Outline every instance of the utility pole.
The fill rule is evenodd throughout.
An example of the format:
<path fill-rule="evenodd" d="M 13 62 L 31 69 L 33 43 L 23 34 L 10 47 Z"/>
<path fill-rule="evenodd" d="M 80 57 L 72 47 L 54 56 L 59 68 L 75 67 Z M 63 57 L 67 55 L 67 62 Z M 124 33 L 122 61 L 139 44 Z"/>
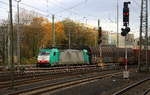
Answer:
<path fill-rule="evenodd" d="M 7 56 L 7 60 L 8 58 L 7 63 L 8 68 L 12 67 L 11 66 L 11 60 L 10 62 L 11 58 L 10 59 L 11 55 L 11 49 L 10 45 L 11 47 L 10 42 L 11 44 L 10 39 L 10 32 L 11 34 L 10 29 L 10 10 L 8 13 L 8 22 L 9 20 L 8 25 L 8 29 L 7 36 L 8 34 L 7 39 L 8 39 L 7 46 L 7 51 L 8 49 Z"/>
<path fill-rule="evenodd" d="M 140 44 L 139 50 L 140 48 L 139 53 L 139 58 L 138 67 L 138 71 L 141 71 L 141 69 L 146 69 L 147 72 L 148 68 L 148 0 L 141 0 L 141 10 L 140 25 L 140 42 L 139 40 Z M 146 58 L 145 63 L 145 65 L 142 61 L 144 60 L 142 60 L 144 57 Z M 144 44 L 144 50 L 142 47 Z M 144 53 L 145 51 L 145 56 L 143 54 L 144 54 L 143 51 Z M 145 42 L 147 43 L 144 43 Z"/>
<path fill-rule="evenodd" d="M 71 36 L 70 25 L 69 28 L 69 50 L 71 47 Z"/>
<path fill-rule="evenodd" d="M 52 15 L 52 47 L 55 47 L 56 42 L 55 39 L 55 26 L 54 19 L 55 17 L 56 16 Z"/>
<path fill-rule="evenodd" d="M 19 12 L 19 2 L 21 2 L 21 0 L 16 0 L 17 4 L 17 61 L 18 69 L 19 71 L 19 66 L 21 62 L 20 61 L 20 32 L 19 27 L 20 29 L 20 24 L 19 19 L 20 21 Z"/>
<path fill-rule="evenodd" d="M 102 66 L 100 65 L 102 65 L 102 45 L 101 47 L 102 41 L 102 30 L 100 26 L 100 20 L 98 18 L 98 43 L 100 51 L 100 61 L 98 65 Z"/>
<path fill-rule="evenodd" d="M 71 23 L 68 23 L 68 48 L 71 49 L 71 39 L 72 41 L 71 36 L 72 38 L 71 34 L 72 35 L 71 31 L 71 27 L 72 27 Z"/>
<path fill-rule="evenodd" d="M 119 33 L 118 35 L 119 29 L 119 7 L 118 0 L 117 1 L 117 47 L 119 47 Z M 118 53 L 117 54 L 118 56 Z"/>
<path fill-rule="evenodd" d="M 116 47 L 119 48 L 119 33 L 118 35 L 119 29 L 119 4 L 118 0 L 117 1 L 117 15 L 116 13 L 117 17 L 117 28 L 116 26 L 117 30 L 117 42 Z M 118 61 L 119 51 L 117 51 L 116 58 L 118 64 Z"/>
<path fill-rule="evenodd" d="M 10 25 L 9 29 L 10 27 L 9 31 L 10 45 L 9 47 L 10 51 L 10 58 L 11 70 L 11 74 L 10 72 L 11 76 L 10 74 L 11 80 L 11 87 L 13 90 L 14 86 L 14 58 L 12 57 L 14 57 L 13 53 L 14 55 L 13 48 L 14 45 L 13 44 L 14 37 L 13 28 L 13 24 L 12 11 L 12 0 L 9 0 L 9 8 L 10 16 L 8 17 L 10 17 L 9 21 L 10 19 L 10 24 L 8 25 Z"/>
<path fill-rule="evenodd" d="M 4 46 L 5 50 L 4 48 L 4 57 L 5 55 L 4 59 L 6 59 L 4 61 L 5 65 L 6 63 L 8 67 L 8 30 L 9 26 L 8 28 L 8 22 L 6 26 L 5 24 L 6 30 L 5 28 L 4 39 L 5 37 L 4 41 L 5 45 Z M 9 13 L 8 12 L 8 14 L 9 14 Z M 10 68 L 10 65 L 9 66 Z"/>

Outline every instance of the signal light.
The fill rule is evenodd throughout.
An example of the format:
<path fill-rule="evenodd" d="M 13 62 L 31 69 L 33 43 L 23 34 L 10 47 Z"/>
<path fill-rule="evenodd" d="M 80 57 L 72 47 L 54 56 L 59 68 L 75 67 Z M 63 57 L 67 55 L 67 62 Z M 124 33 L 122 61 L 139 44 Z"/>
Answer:
<path fill-rule="evenodd" d="M 124 26 L 127 26 L 129 23 L 129 11 L 128 4 L 130 4 L 130 2 L 124 2 L 123 15 L 123 20 Z"/>
<path fill-rule="evenodd" d="M 98 44 L 101 44 L 102 42 L 102 40 L 98 40 Z"/>
<path fill-rule="evenodd" d="M 129 21 L 129 8 L 124 8 L 123 11 L 123 21 L 124 23 L 128 23 Z"/>
<path fill-rule="evenodd" d="M 99 40 L 102 36 L 102 30 L 100 26 L 98 30 L 98 34 Z"/>
<path fill-rule="evenodd" d="M 101 44 L 102 42 L 102 28 L 100 26 L 98 29 L 98 44 Z"/>
<path fill-rule="evenodd" d="M 126 36 L 128 33 L 129 31 L 130 33 L 130 28 L 128 27 L 124 28 L 126 29 L 122 28 L 121 30 L 122 30 L 121 34 L 122 36 Z"/>

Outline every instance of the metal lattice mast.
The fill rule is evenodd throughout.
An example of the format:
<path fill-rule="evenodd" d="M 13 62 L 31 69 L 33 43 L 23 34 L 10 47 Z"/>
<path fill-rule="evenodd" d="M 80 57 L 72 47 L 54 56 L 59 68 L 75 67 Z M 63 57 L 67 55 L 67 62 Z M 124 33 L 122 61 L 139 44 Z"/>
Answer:
<path fill-rule="evenodd" d="M 141 11 L 140 26 L 140 46 L 139 59 L 138 68 L 140 71 L 141 67 L 142 66 L 146 66 L 147 69 L 148 61 L 148 52 L 147 54 L 148 48 L 148 0 L 142 0 L 141 3 Z M 142 58 L 145 57 L 146 58 L 144 63 L 141 61 L 143 61 Z M 142 53 L 144 49 L 145 52 L 146 53 Z M 144 45 L 144 48 L 143 47 Z"/>

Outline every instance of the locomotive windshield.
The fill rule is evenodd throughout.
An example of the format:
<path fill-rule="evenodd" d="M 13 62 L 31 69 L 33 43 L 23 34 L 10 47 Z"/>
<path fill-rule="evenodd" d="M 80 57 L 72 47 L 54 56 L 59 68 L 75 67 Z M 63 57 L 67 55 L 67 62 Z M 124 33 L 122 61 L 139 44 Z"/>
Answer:
<path fill-rule="evenodd" d="M 50 55 L 50 53 L 48 52 L 40 52 L 39 54 L 40 56 L 45 55 Z"/>

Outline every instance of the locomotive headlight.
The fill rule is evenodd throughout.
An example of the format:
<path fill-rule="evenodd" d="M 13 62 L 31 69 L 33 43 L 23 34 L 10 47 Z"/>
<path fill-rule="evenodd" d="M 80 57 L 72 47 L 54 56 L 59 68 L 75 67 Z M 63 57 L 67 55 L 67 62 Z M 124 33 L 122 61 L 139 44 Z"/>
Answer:
<path fill-rule="evenodd" d="M 49 61 L 49 56 L 38 56 L 38 60 L 44 60 Z"/>

